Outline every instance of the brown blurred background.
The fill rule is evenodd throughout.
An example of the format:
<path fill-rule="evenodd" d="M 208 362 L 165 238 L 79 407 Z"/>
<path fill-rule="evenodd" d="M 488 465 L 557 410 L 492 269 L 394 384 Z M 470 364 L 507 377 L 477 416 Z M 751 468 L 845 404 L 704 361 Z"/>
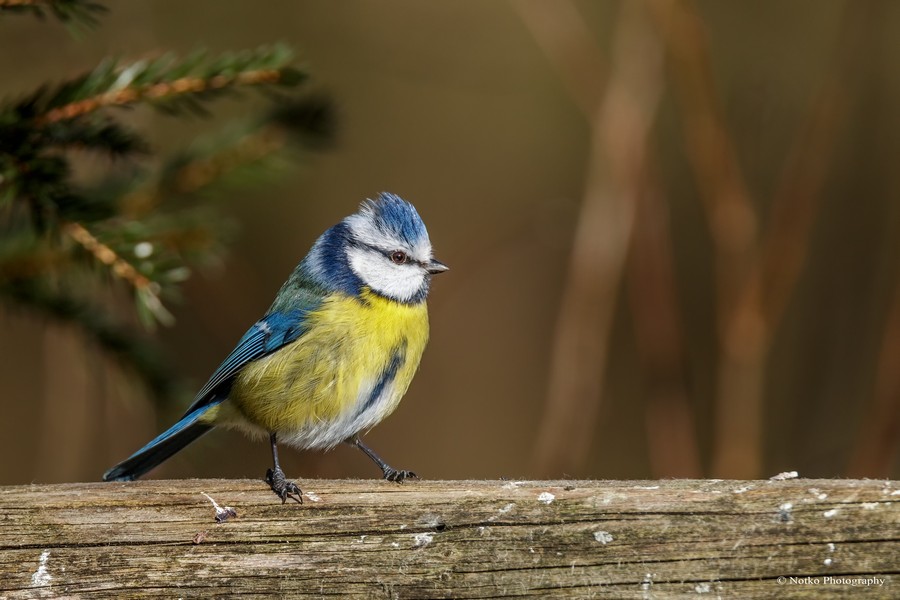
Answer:
<path fill-rule="evenodd" d="M 338 142 L 277 183 L 223 202 L 220 208 L 240 224 L 239 235 L 221 268 L 194 274 L 174 310 L 178 323 L 160 334 L 171 362 L 199 388 L 250 324 L 262 315 L 285 277 L 322 231 L 356 209 L 358 201 L 387 189 L 415 202 L 428 227 L 438 257 L 453 269 L 436 280 L 429 300 L 433 336 L 418 375 L 399 410 L 366 438 L 390 463 L 429 478 L 562 477 L 641 478 L 681 476 L 762 477 L 792 469 L 804 476 L 896 476 L 900 396 L 900 203 L 900 3 L 888 0 L 499 2 L 325 1 L 226 2 L 211 1 L 114 3 L 97 30 L 74 42 L 57 24 L 22 18 L 0 20 L 0 79 L 4 98 L 82 72 L 108 54 L 136 57 L 169 49 L 183 54 L 200 45 L 219 53 L 281 40 L 297 49 L 319 88 L 335 98 L 339 121 Z M 74 332 L 0 306 L 0 484 L 93 480 L 175 420 L 183 406 L 163 410 Z M 267 445 L 216 430 L 152 473 L 156 477 L 262 477 L 270 460 Z M 217 123 L 256 110 L 264 102 L 252 94 L 213 106 L 213 119 L 174 120 L 141 108 L 129 116 L 161 149 L 177 148 Z M 326 454 L 283 452 L 286 473 L 298 477 L 376 477 L 374 466 L 350 447 Z"/>

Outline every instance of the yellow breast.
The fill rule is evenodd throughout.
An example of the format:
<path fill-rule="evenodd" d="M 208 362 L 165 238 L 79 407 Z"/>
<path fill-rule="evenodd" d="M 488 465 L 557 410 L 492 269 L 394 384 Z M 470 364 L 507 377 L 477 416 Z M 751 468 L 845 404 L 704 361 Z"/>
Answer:
<path fill-rule="evenodd" d="M 407 389 L 418 366 L 428 338 L 428 319 L 426 304 L 406 305 L 388 300 L 365 290 L 358 299 L 341 294 L 326 299 L 320 307 L 307 315 L 307 330 L 297 340 L 268 356 L 248 364 L 235 379 L 228 402 L 234 409 L 226 420 L 233 420 L 236 411 L 251 424 L 264 430 L 293 437 L 294 445 L 302 447 L 329 447 L 359 432 L 353 428 L 368 428 L 392 412 Z"/>

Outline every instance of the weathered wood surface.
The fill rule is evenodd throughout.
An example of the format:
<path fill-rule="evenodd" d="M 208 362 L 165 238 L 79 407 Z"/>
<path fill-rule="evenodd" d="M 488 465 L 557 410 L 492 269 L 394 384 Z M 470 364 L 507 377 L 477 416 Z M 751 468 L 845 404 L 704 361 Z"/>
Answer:
<path fill-rule="evenodd" d="M 0 487 L 0 598 L 95 597 L 228 597 L 240 594 L 261 597 L 360 598 L 560 598 L 693 596 L 698 598 L 853 597 L 900 598 L 900 483 L 880 480 L 795 480 L 783 481 L 413 481 L 400 485 L 379 481 L 305 480 L 306 503 L 281 505 L 261 481 L 204 480 Z M 238 516 L 218 525 L 206 492 L 220 505 L 234 507 Z"/>

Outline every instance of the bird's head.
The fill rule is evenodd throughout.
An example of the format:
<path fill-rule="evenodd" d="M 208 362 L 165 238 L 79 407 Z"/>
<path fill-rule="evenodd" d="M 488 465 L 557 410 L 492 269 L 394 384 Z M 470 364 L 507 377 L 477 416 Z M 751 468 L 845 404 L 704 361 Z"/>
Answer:
<path fill-rule="evenodd" d="M 347 290 L 363 285 L 380 295 L 403 303 L 415 303 L 424 300 L 428 292 L 431 276 L 448 270 L 447 266 L 432 257 L 432 248 L 426 228 L 413 205 L 391 193 L 381 193 L 376 200 L 367 200 L 362 203 L 358 212 L 349 216 L 322 236 L 316 243 L 305 261 L 310 272 L 319 283 Z"/>

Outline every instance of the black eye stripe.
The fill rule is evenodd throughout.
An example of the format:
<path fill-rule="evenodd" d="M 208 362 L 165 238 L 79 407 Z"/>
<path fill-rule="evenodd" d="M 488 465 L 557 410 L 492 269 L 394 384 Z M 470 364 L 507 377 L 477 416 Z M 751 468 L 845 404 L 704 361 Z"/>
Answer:
<path fill-rule="evenodd" d="M 351 237 L 348 241 L 350 242 L 350 246 L 375 252 L 384 256 L 392 262 L 394 262 L 391 257 L 395 252 L 401 252 L 407 257 L 403 264 L 415 264 L 425 268 L 428 261 L 420 261 L 411 256 L 407 251 L 394 248 L 390 250 L 365 243 Z"/>

